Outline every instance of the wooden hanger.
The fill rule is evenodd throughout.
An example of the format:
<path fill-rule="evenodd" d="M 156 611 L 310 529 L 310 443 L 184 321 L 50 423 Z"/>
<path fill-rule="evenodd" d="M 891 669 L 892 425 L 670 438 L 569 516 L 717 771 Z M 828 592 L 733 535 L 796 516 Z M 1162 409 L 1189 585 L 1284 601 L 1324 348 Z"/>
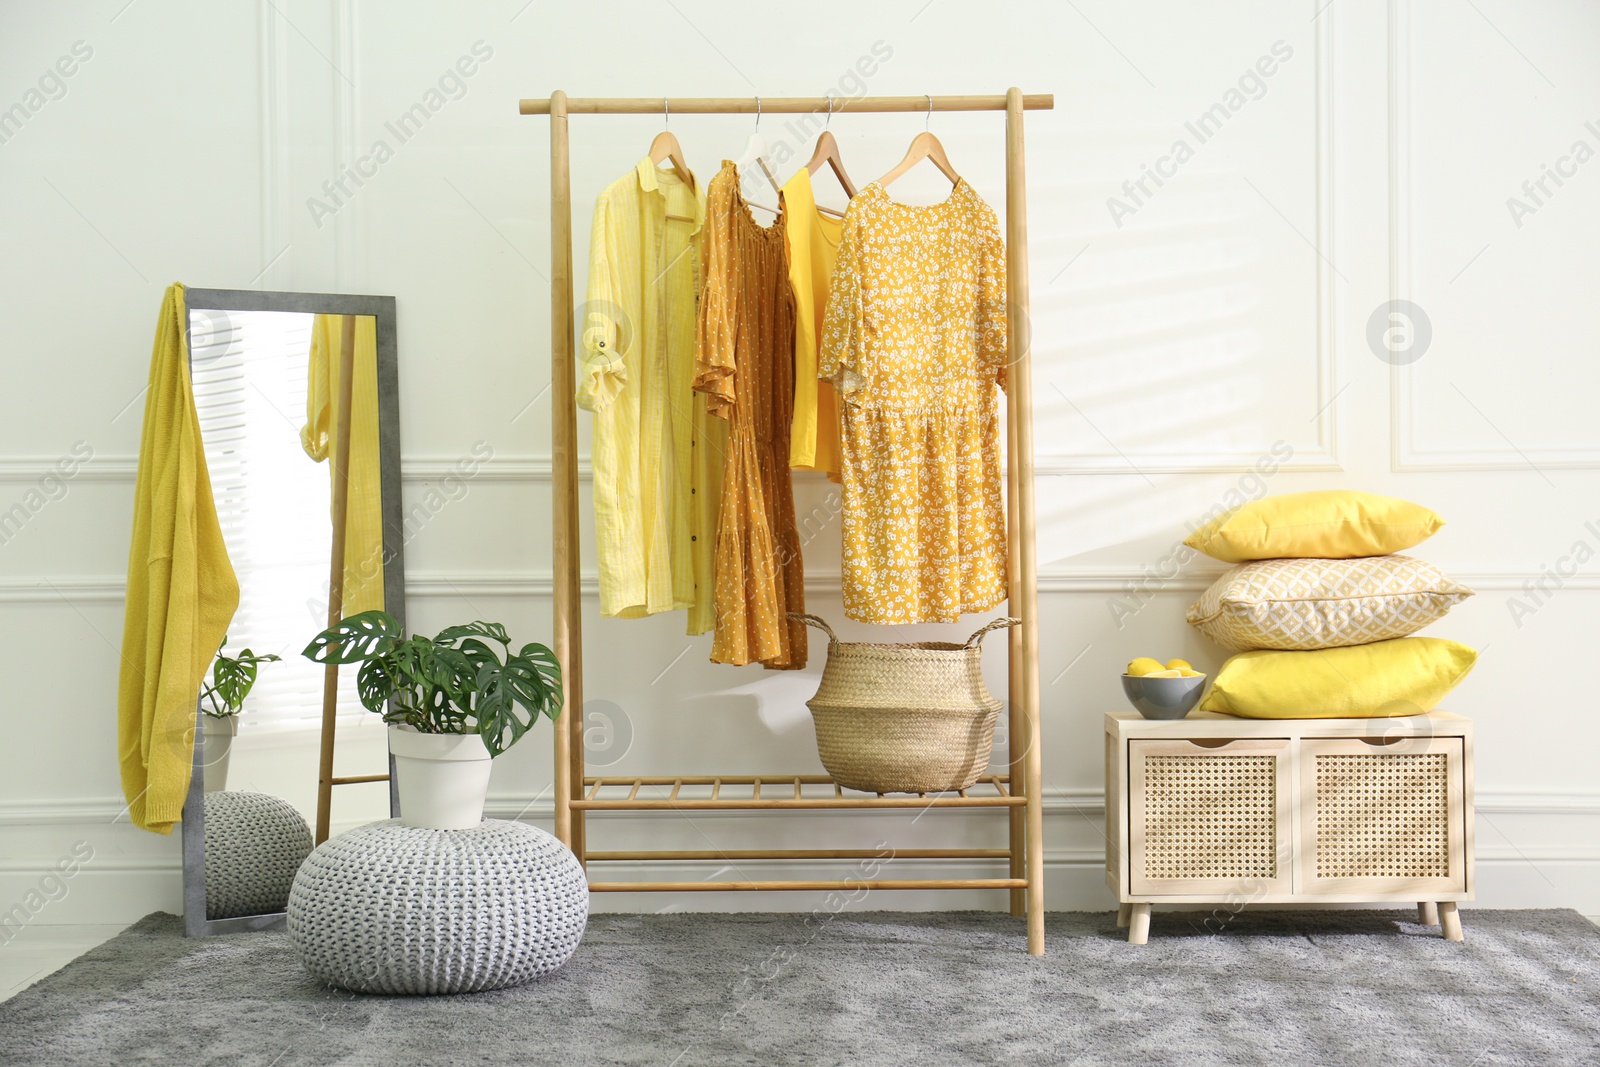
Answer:
<path fill-rule="evenodd" d="M 669 129 L 664 129 L 651 143 L 648 155 L 652 165 L 658 166 L 665 161 L 670 161 L 674 170 L 686 183 L 692 192 L 696 187 L 696 179 L 684 160 L 679 142 Z M 692 217 L 667 213 L 666 218 L 678 221 L 695 221 Z M 667 100 L 663 97 L 664 124 L 670 121 L 669 106 Z"/>
<path fill-rule="evenodd" d="M 925 159 L 933 162 L 952 184 L 958 184 L 962 180 L 950 163 L 939 140 L 927 130 L 927 120 L 925 120 L 925 131 L 914 137 L 904 158 L 892 169 L 876 181 L 883 188 L 907 171 L 917 163 Z M 930 95 L 928 116 L 931 121 L 932 101 Z"/>
<path fill-rule="evenodd" d="M 828 165 L 850 199 L 857 195 L 857 190 L 843 167 L 839 148 L 836 140 L 826 126 L 831 123 L 832 99 L 831 93 L 828 97 L 828 116 L 823 134 L 819 136 L 812 156 L 806 165 L 807 172 L 813 176 L 818 172 L 824 163 Z M 837 217 L 842 217 L 843 213 L 831 208 L 818 205 L 818 210 Z"/>

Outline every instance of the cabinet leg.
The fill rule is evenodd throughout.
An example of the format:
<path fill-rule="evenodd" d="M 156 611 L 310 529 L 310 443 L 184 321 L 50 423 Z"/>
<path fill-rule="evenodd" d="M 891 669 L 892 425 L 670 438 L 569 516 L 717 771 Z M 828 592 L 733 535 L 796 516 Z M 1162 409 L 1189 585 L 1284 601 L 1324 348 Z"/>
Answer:
<path fill-rule="evenodd" d="M 1119 905 L 1117 916 L 1117 929 L 1125 929 L 1129 927 L 1133 905 L 1125 903 Z"/>
<path fill-rule="evenodd" d="M 1439 912 L 1436 903 L 1431 901 L 1423 901 L 1418 903 L 1418 922 L 1423 925 L 1439 925 Z"/>
<path fill-rule="evenodd" d="M 1151 907 L 1150 903 L 1137 903 L 1132 905 L 1128 929 L 1128 944 L 1142 945 L 1147 943 L 1150 923 Z"/>
<path fill-rule="evenodd" d="M 1443 936 L 1446 940 L 1459 942 L 1464 940 L 1456 901 L 1447 901 L 1438 903 L 1438 910 Z"/>

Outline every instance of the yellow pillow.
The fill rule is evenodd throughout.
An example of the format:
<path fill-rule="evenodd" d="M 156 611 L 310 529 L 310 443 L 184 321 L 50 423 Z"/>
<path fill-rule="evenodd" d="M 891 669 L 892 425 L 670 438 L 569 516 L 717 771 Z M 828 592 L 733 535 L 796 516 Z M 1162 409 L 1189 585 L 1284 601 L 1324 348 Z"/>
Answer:
<path fill-rule="evenodd" d="M 1444 525 L 1444 519 L 1428 508 L 1395 498 L 1351 490 L 1326 490 L 1264 497 L 1220 515 L 1194 531 L 1183 543 L 1214 558 L 1231 563 L 1280 558 L 1320 558 L 1341 559 L 1384 555 L 1405 550 L 1430 537 Z"/>
<path fill-rule="evenodd" d="M 1253 651 L 1235 655 L 1225 662 L 1199 709 L 1261 719 L 1361 718 L 1419 714 L 1433 709 L 1471 670 L 1477 658 L 1476 650 L 1457 642 L 1437 638 L 1409 637 L 1363 645 L 1313 651 Z"/>

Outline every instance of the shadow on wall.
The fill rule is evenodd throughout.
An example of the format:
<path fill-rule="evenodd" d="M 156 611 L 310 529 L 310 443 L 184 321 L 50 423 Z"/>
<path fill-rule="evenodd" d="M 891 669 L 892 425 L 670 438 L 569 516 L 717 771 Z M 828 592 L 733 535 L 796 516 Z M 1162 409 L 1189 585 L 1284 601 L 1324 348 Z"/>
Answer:
<path fill-rule="evenodd" d="M 1262 496 L 1287 459 L 1321 446 L 1323 418 L 1316 255 L 1304 246 L 1297 252 L 1282 242 L 1283 220 L 1236 175 L 1195 172 L 1119 232 L 1092 219 L 1089 226 L 1050 229 L 1034 254 L 1032 286 L 1036 464 L 1046 471 L 1089 469 L 1101 477 L 1071 479 L 1069 492 L 1052 491 L 1048 472 L 1039 494 L 1038 536 L 1041 565 L 1102 555 L 1111 566 L 1127 564 L 1127 545 L 1145 543 L 1165 549 L 1230 492 Z M 1089 193 L 1077 186 L 1040 193 L 1059 202 L 1082 202 Z M 1244 487 L 1235 484 L 1254 467 L 1260 476 Z"/>

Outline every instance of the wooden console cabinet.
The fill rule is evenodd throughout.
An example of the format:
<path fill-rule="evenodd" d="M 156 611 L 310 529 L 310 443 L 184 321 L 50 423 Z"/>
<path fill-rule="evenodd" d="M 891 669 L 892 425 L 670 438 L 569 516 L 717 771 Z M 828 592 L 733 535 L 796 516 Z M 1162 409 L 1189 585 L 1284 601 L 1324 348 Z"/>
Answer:
<path fill-rule="evenodd" d="M 1447 940 L 1462 940 L 1457 904 L 1475 893 L 1473 817 L 1472 723 L 1448 712 L 1380 719 L 1255 720 L 1200 711 L 1176 721 L 1145 720 L 1135 712 L 1114 712 L 1105 716 L 1107 881 L 1120 900 L 1119 921 L 1134 944 L 1146 942 L 1152 905 L 1214 903 L 1213 917 L 1220 925 L 1248 903 L 1416 902 L 1422 923 L 1439 923 Z"/>

